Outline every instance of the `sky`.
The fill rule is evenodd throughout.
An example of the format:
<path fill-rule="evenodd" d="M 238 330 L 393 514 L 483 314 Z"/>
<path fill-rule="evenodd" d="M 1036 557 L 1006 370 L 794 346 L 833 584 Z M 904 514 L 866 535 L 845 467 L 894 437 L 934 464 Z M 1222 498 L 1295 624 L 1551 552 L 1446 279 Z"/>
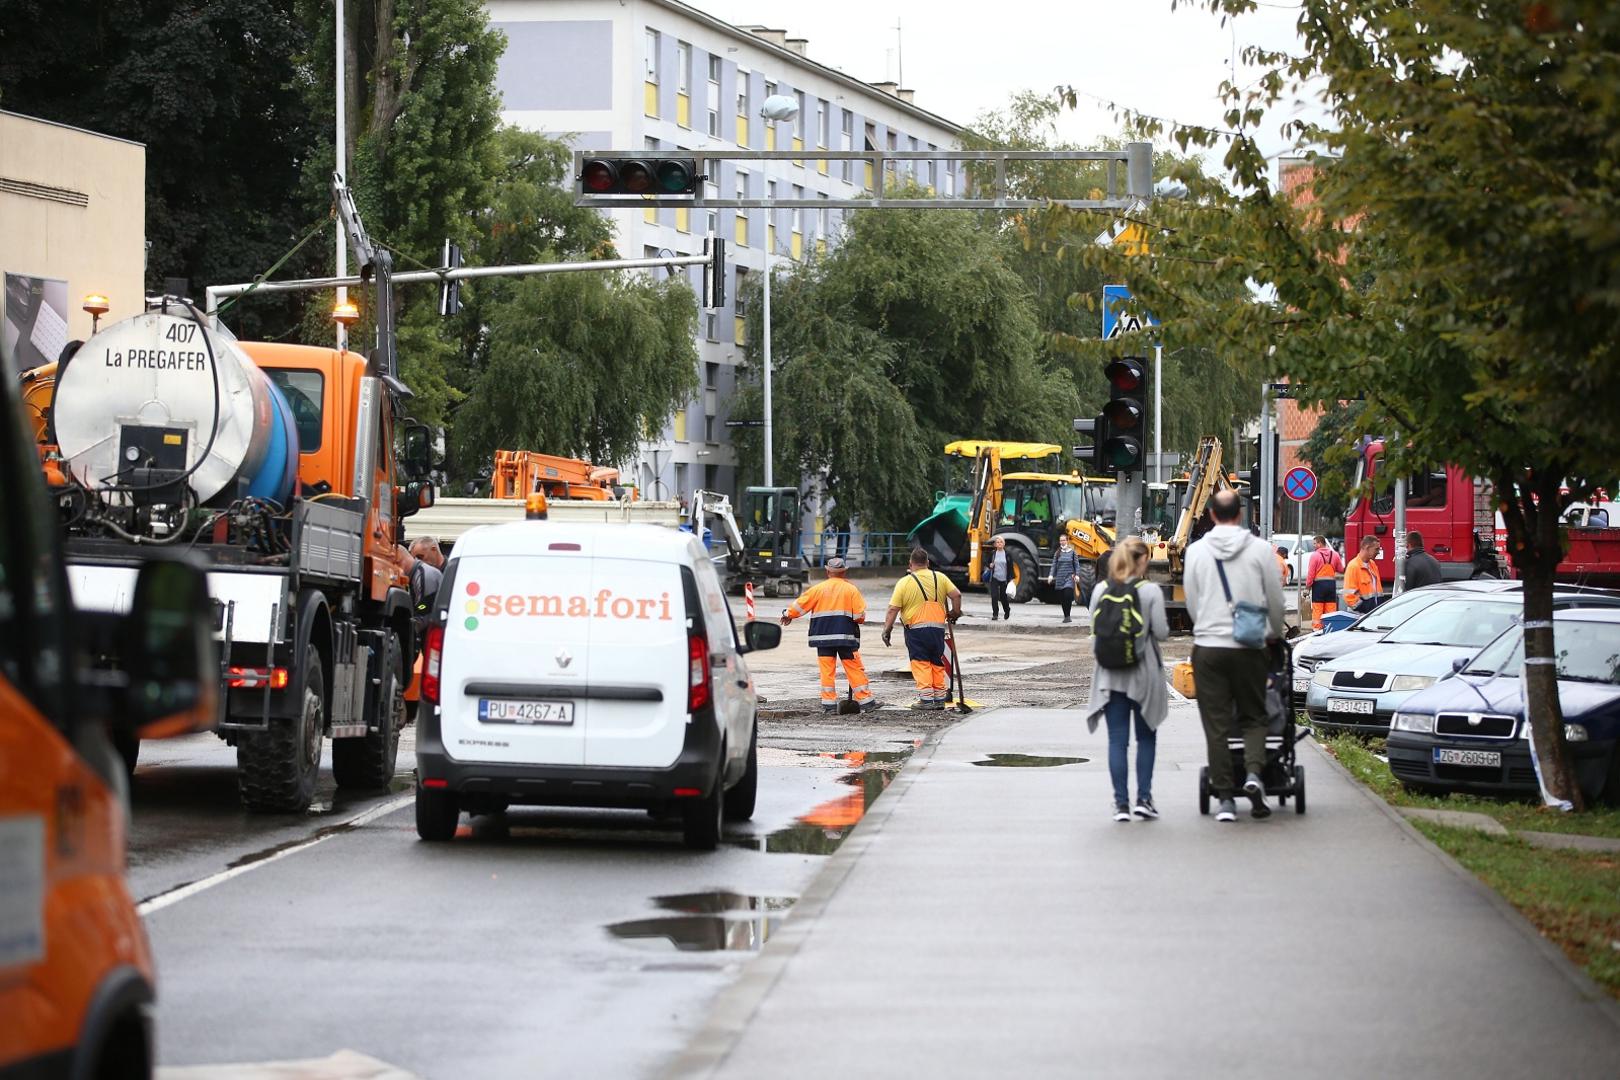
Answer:
<path fill-rule="evenodd" d="M 916 104 L 959 124 L 970 125 L 982 111 L 1003 107 L 1015 91 L 1026 89 L 1049 94 L 1056 85 L 1071 85 L 1083 95 L 1079 108 L 1062 121 L 1059 136 L 1089 146 L 1098 136 L 1118 133 L 1121 127 L 1098 98 L 1177 121 L 1222 126 L 1217 86 L 1232 73 L 1235 53 L 1240 86 L 1252 82 L 1259 72 L 1242 66 L 1241 52 L 1248 44 L 1299 51 L 1293 6 L 1270 2 L 1222 27 L 1219 18 L 1183 0 L 1174 12 L 1169 0 L 1023 0 L 1007 7 L 960 0 L 794 0 L 685 0 L 700 9 L 733 24 L 762 24 L 808 40 L 808 57 L 868 82 L 903 77 L 903 85 L 916 91 Z M 1257 136 L 1269 155 L 1288 148 L 1277 132 L 1281 116 Z"/>

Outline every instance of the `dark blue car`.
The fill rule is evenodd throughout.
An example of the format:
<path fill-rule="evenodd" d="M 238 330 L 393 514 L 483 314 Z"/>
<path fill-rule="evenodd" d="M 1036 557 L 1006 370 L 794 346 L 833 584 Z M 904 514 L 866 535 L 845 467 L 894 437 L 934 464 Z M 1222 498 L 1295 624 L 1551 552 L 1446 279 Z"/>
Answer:
<path fill-rule="evenodd" d="M 1539 795 L 1539 788 L 1530 753 L 1520 673 L 1523 661 L 1523 629 L 1515 625 L 1482 649 L 1459 673 L 1409 697 L 1395 714 L 1386 745 L 1391 772 L 1407 787 L 1436 793 L 1455 792 L 1517 797 Z M 1555 648 L 1558 666 L 1558 689 L 1569 750 L 1585 797 L 1620 804 L 1620 666 L 1620 610 L 1609 608 L 1571 608 L 1555 612 Z"/>

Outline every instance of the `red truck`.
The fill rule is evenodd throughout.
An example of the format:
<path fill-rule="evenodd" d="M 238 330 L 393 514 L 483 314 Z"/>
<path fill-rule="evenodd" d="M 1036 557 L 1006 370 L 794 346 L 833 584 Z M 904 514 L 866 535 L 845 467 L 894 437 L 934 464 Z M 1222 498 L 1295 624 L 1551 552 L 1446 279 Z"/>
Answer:
<path fill-rule="evenodd" d="M 1448 465 L 1408 476 L 1406 529 L 1422 533 L 1427 551 L 1440 563 L 1446 580 L 1515 576 L 1506 554 L 1506 533 L 1490 481 L 1469 476 L 1458 466 Z M 1357 469 L 1355 489 L 1360 493 L 1346 513 L 1345 552 L 1356 552 L 1363 536 L 1377 536 L 1381 549 L 1377 564 L 1383 582 L 1393 581 L 1395 529 L 1393 482 L 1377 483 L 1384 447 L 1383 441 L 1373 441 L 1364 447 Z M 1559 581 L 1588 585 L 1620 586 L 1620 527 L 1589 527 L 1583 514 L 1567 516 L 1566 554 L 1557 571 Z"/>

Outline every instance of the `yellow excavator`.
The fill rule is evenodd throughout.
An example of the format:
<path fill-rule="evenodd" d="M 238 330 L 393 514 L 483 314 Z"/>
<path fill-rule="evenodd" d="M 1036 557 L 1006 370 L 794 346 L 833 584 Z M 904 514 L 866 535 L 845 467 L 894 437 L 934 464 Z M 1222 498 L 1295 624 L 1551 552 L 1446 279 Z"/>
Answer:
<path fill-rule="evenodd" d="M 927 550 L 937 567 L 969 584 L 982 585 L 992 538 L 1005 537 L 1016 584 L 1014 602 L 1057 599 L 1043 583 L 1050 572 L 1058 536 L 1067 534 L 1078 556 L 1082 596 L 1089 597 L 1099 559 L 1113 544 L 1114 481 L 1080 475 L 1035 471 L 1041 463 L 1060 457 L 1064 448 L 1059 445 L 985 440 L 962 440 L 946 445 L 946 457 L 972 463 L 972 480 L 968 492 L 941 495 L 933 513 L 910 532 L 909 540 Z"/>
<path fill-rule="evenodd" d="M 1222 469 L 1222 445 L 1218 437 L 1202 437 L 1187 474 L 1169 481 L 1164 500 L 1168 506 L 1179 506 L 1173 529 L 1166 536 L 1147 528 L 1144 537 L 1149 543 L 1150 560 L 1147 578 L 1160 584 L 1166 593 L 1167 616 L 1172 632 L 1183 633 L 1191 630 L 1184 588 L 1184 564 L 1187 547 L 1202 536 L 1213 524 L 1207 513 L 1209 501 L 1217 491 L 1236 490 L 1242 493 L 1243 487 Z"/>

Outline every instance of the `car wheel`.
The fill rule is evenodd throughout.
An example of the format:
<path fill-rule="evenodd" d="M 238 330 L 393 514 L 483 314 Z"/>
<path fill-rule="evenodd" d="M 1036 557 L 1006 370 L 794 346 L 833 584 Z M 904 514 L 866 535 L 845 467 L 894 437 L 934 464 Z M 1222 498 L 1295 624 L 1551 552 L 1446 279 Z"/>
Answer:
<path fill-rule="evenodd" d="M 1295 808 L 1296 814 L 1302 815 L 1306 813 L 1306 790 L 1305 769 L 1303 765 L 1296 765 L 1294 771 L 1294 789 L 1293 794 L 1295 801 Z"/>
<path fill-rule="evenodd" d="M 419 838 L 424 841 L 437 842 L 449 841 L 454 837 L 459 821 L 460 809 L 455 794 L 446 790 L 424 788 L 418 780 L 415 795 L 415 809 L 416 827 Z"/>
<path fill-rule="evenodd" d="M 752 727 L 745 771 L 741 779 L 724 796 L 724 818 L 730 821 L 747 821 L 753 817 L 757 799 L 758 777 L 757 718 L 756 714 Z"/>
<path fill-rule="evenodd" d="M 703 798 L 687 802 L 682 806 L 683 842 L 687 848 L 700 851 L 712 851 L 717 848 L 722 834 L 725 808 L 725 798 L 723 788 L 723 768 L 716 772 L 713 791 Z"/>
<path fill-rule="evenodd" d="M 1211 793 L 1208 766 L 1200 768 L 1199 781 L 1199 798 L 1200 814 L 1208 816 L 1210 809 Z"/>

